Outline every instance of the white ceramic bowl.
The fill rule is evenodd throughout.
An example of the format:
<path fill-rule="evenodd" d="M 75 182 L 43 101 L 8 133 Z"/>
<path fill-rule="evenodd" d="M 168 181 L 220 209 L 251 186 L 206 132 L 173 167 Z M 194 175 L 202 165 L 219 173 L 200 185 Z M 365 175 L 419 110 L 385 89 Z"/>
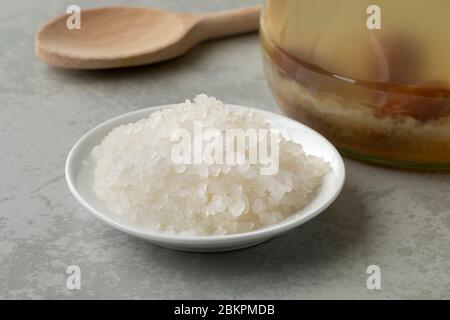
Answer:
<path fill-rule="evenodd" d="M 280 115 L 257 109 L 253 110 L 262 113 L 267 121 L 271 122 L 273 127 L 280 130 L 290 139 L 302 145 L 306 153 L 321 157 L 331 164 L 331 171 L 323 178 L 322 182 L 308 204 L 299 211 L 280 223 L 254 231 L 245 233 L 221 236 L 185 236 L 168 234 L 137 225 L 123 222 L 117 215 L 110 211 L 102 201 L 95 194 L 92 187 L 93 183 L 93 165 L 88 161 L 91 151 L 111 130 L 120 125 L 134 122 L 147 117 L 152 113 L 163 108 L 168 108 L 172 106 L 160 106 L 135 111 L 116 117 L 101 124 L 84 135 L 73 147 L 66 161 L 65 173 L 68 186 L 75 198 L 88 210 L 98 218 L 114 227 L 127 233 L 147 240 L 154 244 L 173 249 L 196 252 L 215 252 L 235 250 L 256 245 L 297 227 L 308 221 L 323 211 L 335 200 L 342 189 L 345 178 L 345 169 L 343 161 L 337 150 L 321 135 L 309 128 L 293 120 Z M 226 107 L 235 110 L 249 109 L 247 107 L 228 105 Z"/>

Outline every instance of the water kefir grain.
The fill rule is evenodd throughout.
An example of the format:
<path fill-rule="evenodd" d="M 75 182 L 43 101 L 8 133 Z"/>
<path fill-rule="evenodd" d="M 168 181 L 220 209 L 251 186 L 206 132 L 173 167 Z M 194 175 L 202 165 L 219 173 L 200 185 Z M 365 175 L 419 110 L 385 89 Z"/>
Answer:
<path fill-rule="evenodd" d="M 194 135 L 194 123 L 201 123 L 204 128 L 215 128 L 223 132 L 227 129 L 235 128 L 248 129 L 270 129 L 271 125 L 258 113 L 249 111 L 243 112 L 231 111 L 215 98 L 200 94 L 193 100 L 152 114 L 149 118 L 114 129 L 92 152 L 95 163 L 95 174 L 94 191 L 100 199 L 104 200 L 108 207 L 123 218 L 148 227 L 172 233 L 191 235 L 225 235 L 245 232 L 276 224 L 307 204 L 311 196 L 323 177 L 329 170 L 329 165 L 320 158 L 306 155 L 300 145 L 287 140 L 281 135 L 279 147 L 279 168 L 277 173 L 272 175 L 261 175 L 260 169 L 268 166 L 261 164 L 250 164 L 247 159 L 244 165 L 211 164 L 176 164 L 171 157 L 173 148 L 180 141 L 171 141 L 174 130 L 182 128 Z"/>

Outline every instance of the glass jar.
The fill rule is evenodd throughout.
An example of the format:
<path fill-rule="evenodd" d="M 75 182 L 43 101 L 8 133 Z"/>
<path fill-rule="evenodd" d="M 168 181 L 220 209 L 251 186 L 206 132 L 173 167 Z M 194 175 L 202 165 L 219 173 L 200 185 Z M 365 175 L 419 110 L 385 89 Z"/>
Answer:
<path fill-rule="evenodd" d="M 264 54 L 264 66 L 268 83 L 280 107 L 287 115 L 304 123 L 321 133 L 340 149 L 343 154 L 356 158 L 382 164 L 411 168 L 450 169 L 450 40 L 450 1 L 434 0 L 332 0 L 267 0 L 261 19 L 261 41 Z"/>

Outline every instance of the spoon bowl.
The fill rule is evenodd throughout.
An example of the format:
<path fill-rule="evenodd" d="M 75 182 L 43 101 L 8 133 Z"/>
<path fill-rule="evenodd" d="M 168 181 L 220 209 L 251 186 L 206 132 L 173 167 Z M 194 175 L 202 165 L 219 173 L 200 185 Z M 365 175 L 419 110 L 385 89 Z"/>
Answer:
<path fill-rule="evenodd" d="M 260 6 L 231 11 L 200 15 L 177 13 L 149 8 L 129 7 L 120 6 L 81 10 L 81 29 L 69 29 L 66 24 L 69 14 L 58 17 L 44 25 L 36 34 L 36 55 L 50 65 L 68 68 L 85 69 L 99 69 L 125 67 L 154 63 L 174 58 L 185 53 L 198 43 L 209 39 L 257 30 Z"/>
<path fill-rule="evenodd" d="M 163 106 L 139 110 L 119 116 L 101 124 L 84 135 L 75 145 L 67 158 L 65 172 L 68 186 L 75 198 L 88 210 L 101 220 L 122 231 L 149 241 L 154 244 L 172 249 L 195 252 L 217 252 L 234 250 L 249 247 L 266 241 L 299 226 L 313 218 L 326 209 L 338 196 L 343 186 L 345 178 L 345 169 L 343 161 L 337 150 L 323 137 L 318 133 L 307 127 L 293 120 L 277 114 L 256 109 L 253 111 L 261 113 L 275 128 L 286 134 L 288 138 L 302 145 L 306 153 L 321 157 L 330 164 L 331 170 L 324 178 L 306 206 L 280 223 L 254 231 L 244 233 L 220 236 L 190 236 L 165 233 L 124 221 L 108 208 L 104 202 L 98 198 L 93 190 L 94 172 L 95 165 L 90 156 L 92 149 L 99 144 L 109 132 L 120 125 L 138 121 L 149 116 L 151 113 L 172 106 Z M 227 105 L 227 108 L 235 111 L 248 110 L 247 107 Z"/>

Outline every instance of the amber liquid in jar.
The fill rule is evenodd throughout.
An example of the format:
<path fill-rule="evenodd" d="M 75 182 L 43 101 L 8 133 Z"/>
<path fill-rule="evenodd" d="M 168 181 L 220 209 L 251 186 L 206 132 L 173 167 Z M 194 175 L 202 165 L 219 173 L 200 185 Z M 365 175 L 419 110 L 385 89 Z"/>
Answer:
<path fill-rule="evenodd" d="M 354 157 L 379 163 L 405 167 L 450 169 L 450 41 L 446 41 L 450 33 L 450 20 L 445 16 L 450 10 L 450 3 L 436 0 L 401 1 L 381 0 L 376 1 L 354 0 L 268 0 L 262 17 L 261 40 L 264 52 L 265 70 L 269 85 L 282 110 L 289 115 L 322 133 L 344 153 Z M 381 9 L 381 29 L 372 30 L 367 27 L 368 7 L 376 3 Z"/>

